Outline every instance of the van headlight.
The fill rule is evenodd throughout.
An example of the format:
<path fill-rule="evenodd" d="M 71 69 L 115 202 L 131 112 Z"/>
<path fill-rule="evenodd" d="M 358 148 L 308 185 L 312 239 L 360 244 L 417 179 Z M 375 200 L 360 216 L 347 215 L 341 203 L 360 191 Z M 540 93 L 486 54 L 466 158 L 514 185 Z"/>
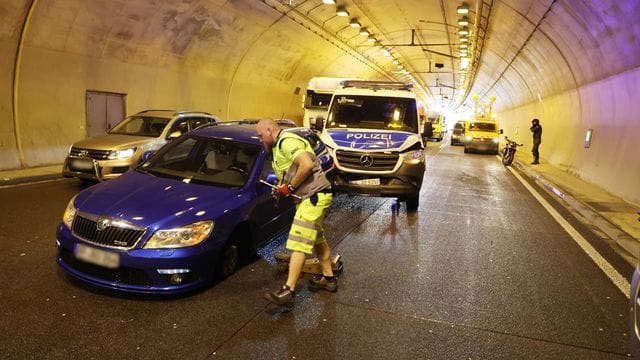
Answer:
<path fill-rule="evenodd" d="M 416 150 L 414 151 L 410 151 L 405 153 L 404 156 L 404 162 L 408 164 L 414 165 L 417 164 L 423 163 L 425 158 L 424 156 L 424 152 L 421 150 Z"/>
<path fill-rule="evenodd" d="M 69 202 L 64 212 L 62 222 L 70 229 L 71 229 L 73 222 L 74 219 L 77 212 L 77 209 L 74 204 L 75 199 L 77 195 L 76 194 Z"/>
<path fill-rule="evenodd" d="M 495 144 L 499 143 L 499 138 L 494 138 L 493 137 L 492 142 Z"/>
<path fill-rule="evenodd" d="M 169 229 L 157 230 L 147 242 L 144 247 L 148 249 L 169 248 L 182 248 L 197 245 L 206 239 L 212 231 L 214 223 L 211 219 L 206 221 L 200 221 L 181 227 Z"/>
<path fill-rule="evenodd" d="M 131 148 L 119 150 L 114 150 L 109 153 L 108 158 L 108 159 L 113 160 L 115 159 L 122 160 L 129 158 L 135 153 L 136 149 L 135 147 Z"/>

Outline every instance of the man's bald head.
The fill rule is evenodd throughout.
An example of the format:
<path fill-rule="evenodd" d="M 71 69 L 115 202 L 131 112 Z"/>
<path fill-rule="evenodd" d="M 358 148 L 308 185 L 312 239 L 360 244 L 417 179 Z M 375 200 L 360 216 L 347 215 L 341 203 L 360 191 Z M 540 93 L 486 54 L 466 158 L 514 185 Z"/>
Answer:
<path fill-rule="evenodd" d="M 265 148 L 265 149 L 270 150 L 274 143 L 281 130 L 280 126 L 272 119 L 268 118 L 265 118 L 260 120 L 256 126 L 256 130 L 258 137 Z"/>

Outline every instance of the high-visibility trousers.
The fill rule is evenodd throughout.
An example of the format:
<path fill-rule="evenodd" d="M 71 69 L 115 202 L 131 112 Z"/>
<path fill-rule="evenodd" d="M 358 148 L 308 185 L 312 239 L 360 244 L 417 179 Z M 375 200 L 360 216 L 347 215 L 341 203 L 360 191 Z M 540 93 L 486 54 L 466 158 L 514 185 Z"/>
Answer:
<path fill-rule="evenodd" d="M 318 200 L 315 206 L 309 198 L 304 200 L 296 206 L 296 211 L 286 244 L 286 248 L 291 251 L 298 251 L 307 254 L 311 254 L 315 245 L 326 241 L 324 235 L 323 222 L 326 210 L 331 205 L 333 197 L 331 193 L 317 193 Z"/>

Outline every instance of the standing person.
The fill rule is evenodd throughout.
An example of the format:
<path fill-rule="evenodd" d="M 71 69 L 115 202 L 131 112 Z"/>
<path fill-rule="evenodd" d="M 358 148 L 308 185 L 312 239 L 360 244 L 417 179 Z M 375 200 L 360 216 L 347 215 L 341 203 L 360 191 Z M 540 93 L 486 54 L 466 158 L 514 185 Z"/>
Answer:
<path fill-rule="evenodd" d="M 333 273 L 332 265 L 330 259 L 330 250 L 323 233 L 323 222 L 326 210 L 332 204 L 332 194 L 326 190 L 330 185 L 316 160 L 314 152 L 306 139 L 289 132 L 283 132 L 279 125 L 272 119 L 262 119 L 257 123 L 256 131 L 259 138 L 266 150 L 272 152 L 272 165 L 280 183 L 274 191 L 276 195 L 285 197 L 295 194 L 304 199 L 296 207 L 296 211 L 286 244 L 286 248 L 291 251 L 288 276 L 286 283 L 280 289 L 265 294 L 265 298 L 271 302 L 278 305 L 293 304 L 295 299 L 295 288 L 305 262 L 306 254 L 311 254 L 314 249 L 318 258 L 323 274 L 310 280 L 308 286 L 313 291 L 324 289 L 331 292 L 337 291 L 337 280 Z M 319 168 L 321 176 L 316 176 Z"/>
<path fill-rule="evenodd" d="M 533 134 L 533 148 L 532 146 L 533 162 L 530 164 L 539 164 L 539 147 L 541 143 L 542 128 L 539 122 L 539 119 L 535 118 L 532 121 L 532 125 L 530 129 Z"/>

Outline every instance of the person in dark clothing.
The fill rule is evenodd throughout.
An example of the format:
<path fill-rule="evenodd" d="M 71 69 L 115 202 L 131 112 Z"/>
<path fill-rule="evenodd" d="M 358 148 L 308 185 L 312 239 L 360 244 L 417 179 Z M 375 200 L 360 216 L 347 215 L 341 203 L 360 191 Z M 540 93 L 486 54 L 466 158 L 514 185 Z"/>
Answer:
<path fill-rule="evenodd" d="M 539 164 L 539 147 L 541 143 L 542 129 L 540 124 L 539 119 L 535 118 L 532 121 L 532 125 L 530 129 L 533 134 L 533 148 L 532 146 L 533 162 L 530 164 Z"/>

